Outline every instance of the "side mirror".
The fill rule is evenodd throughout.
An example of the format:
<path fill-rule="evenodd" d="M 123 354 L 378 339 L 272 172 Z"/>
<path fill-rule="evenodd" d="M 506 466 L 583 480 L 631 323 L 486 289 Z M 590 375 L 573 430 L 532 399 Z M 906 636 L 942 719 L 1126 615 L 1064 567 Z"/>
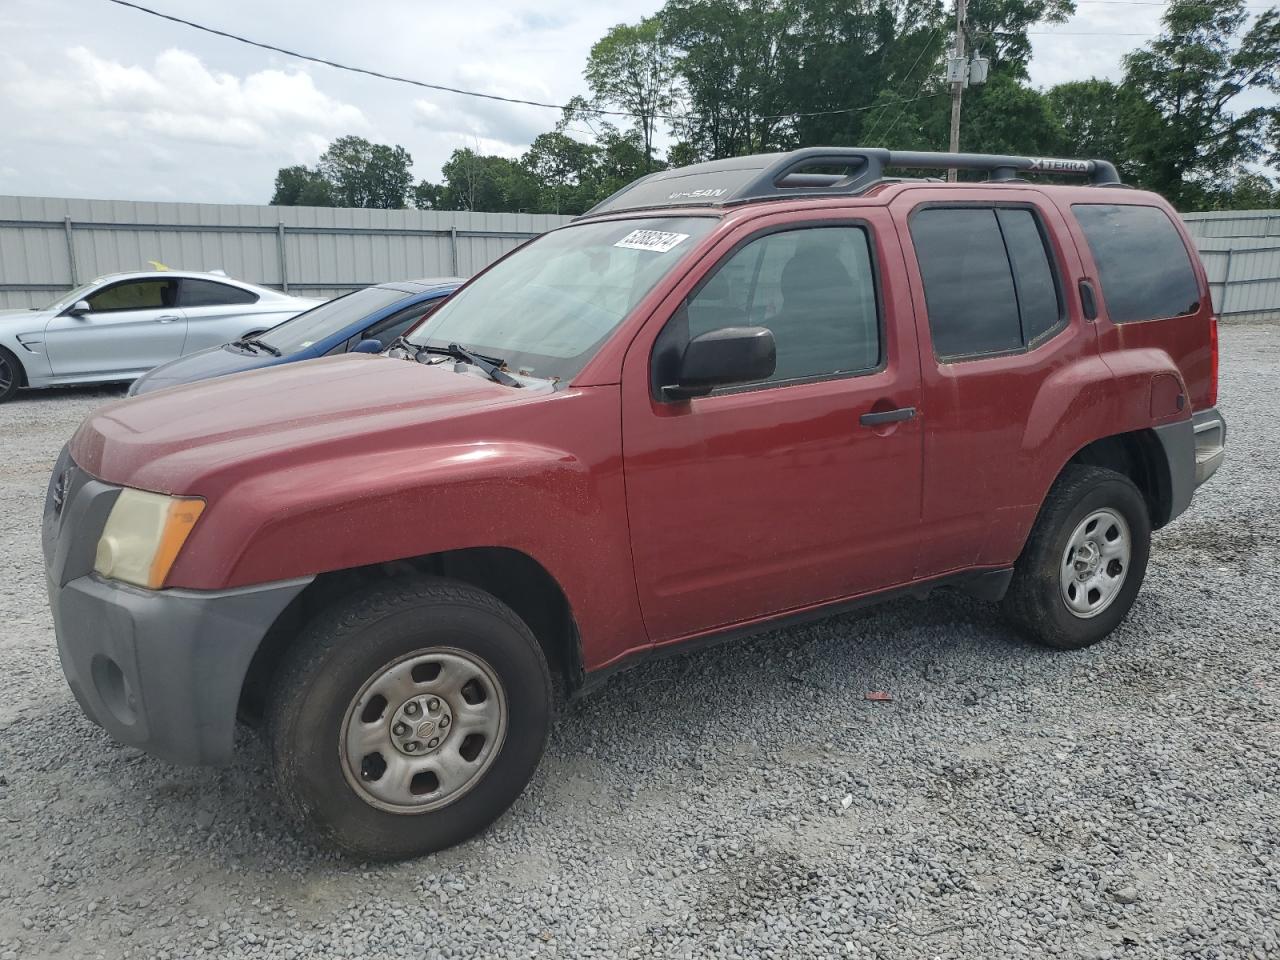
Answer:
<path fill-rule="evenodd" d="M 716 387 L 754 382 L 768 378 L 774 373 L 776 365 L 776 345 L 771 331 L 763 327 L 725 327 L 698 335 L 690 340 L 684 351 L 676 384 L 663 386 L 662 393 L 665 400 L 683 400 L 706 395 Z"/>
<path fill-rule="evenodd" d="M 353 353 L 368 353 L 373 354 L 382 353 L 384 346 L 380 340 L 373 338 L 368 338 L 360 341 L 351 351 Z"/>
<path fill-rule="evenodd" d="M 87 314 L 91 312 L 91 307 L 87 300 L 82 299 L 75 302 L 67 311 L 69 315 L 78 317 Z"/>

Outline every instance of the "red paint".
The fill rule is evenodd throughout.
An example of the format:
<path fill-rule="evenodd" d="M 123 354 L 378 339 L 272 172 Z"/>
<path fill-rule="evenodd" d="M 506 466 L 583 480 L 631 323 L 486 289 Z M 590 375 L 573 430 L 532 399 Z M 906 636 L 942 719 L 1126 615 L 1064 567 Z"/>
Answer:
<path fill-rule="evenodd" d="M 1158 405 L 1164 421 L 1212 404 L 1216 393 L 1216 339 L 1206 280 L 1195 256 L 1203 307 L 1192 317 L 1117 326 L 1104 313 L 1093 323 L 1082 317 L 1077 280 L 1098 275 L 1069 205 L 1114 200 L 1095 188 L 888 184 L 857 197 L 752 204 L 720 212 L 720 222 L 636 308 L 568 387 L 516 390 L 470 375 L 378 356 L 348 355 L 199 383 L 110 405 L 85 421 L 71 448 L 80 466 L 107 482 L 207 498 L 208 507 L 171 572 L 167 586 L 212 589 L 273 581 L 468 547 L 502 546 L 528 553 L 557 580 L 571 603 L 589 670 L 640 650 L 973 568 L 1007 567 L 1016 558 L 1047 490 L 1066 460 L 1093 439 L 1150 426 Z M 651 346 L 675 307 L 733 246 L 762 229 L 823 220 L 860 221 L 871 235 L 878 268 L 887 362 L 871 374 L 665 404 L 650 395 Z M 1064 330 L 1028 352 L 946 364 L 934 359 L 923 290 L 906 223 L 913 208 L 939 200 L 1031 203 L 1047 225 L 1068 313 Z M 917 418 L 872 430 L 859 424 L 861 413 L 916 406 Z M 1148 193 L 1125 192 L 1123 202 L 1168 205 Z M 1171 415 L 1164 404 L 1180 391 L 1190 401 Z"/>

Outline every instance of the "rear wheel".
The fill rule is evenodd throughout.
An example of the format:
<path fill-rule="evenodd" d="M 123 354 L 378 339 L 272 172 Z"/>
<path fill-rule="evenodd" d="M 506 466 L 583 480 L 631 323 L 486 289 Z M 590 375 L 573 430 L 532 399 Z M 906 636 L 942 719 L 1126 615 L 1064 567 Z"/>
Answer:
<path fill-rule="evenodd" d="M 466 584 L 435 578 L 387 583 L 344 599 L 315 618 L 278 671 L 266 706 L 270 746 L 277 783 L 287 804 L 302 822 L 344 851 L 364 859 L 397 859 L 425 854 L 461 842 L 489 825 L 518 797 L 535 770 L 544 748 L 551 710 L 551 685 L 547 664 L 537 640 L 516 614 L 494 597 Z"/>
<path fill-rule="evenodd" d="M 1147 505 L 1139 489 L 1124 475 L 1099 467 L 1072 465 L 1065 469 L 1052 488 L 1017 564 L 1004 604 L 1006 613 L 1030 638 L 1059 649 L 1081 649 L 1103 639 L 1125 618 L 1140 588 L 1149 556 L 1151 529 Z"/>
<path fill-rule="evenodd" d="M 17 392 L 23 381 L 22 367 L 16 357 L 7 349 L 0 347 L 0 403 L 11 399 Z"/>

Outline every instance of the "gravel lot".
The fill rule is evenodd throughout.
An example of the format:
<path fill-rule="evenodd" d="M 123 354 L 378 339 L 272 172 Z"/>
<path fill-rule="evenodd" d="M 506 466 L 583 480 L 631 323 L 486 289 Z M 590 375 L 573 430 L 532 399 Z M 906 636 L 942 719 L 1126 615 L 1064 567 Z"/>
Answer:
<path fill-rule="evenodd" d="M 1186 516 L 1158 534 L 1146 585 L 1129 620 L 1110 641 L 1082 653 L 1053 653 L 1021 643 L 982 603 L 940 594 L 635 669 L 561 715 L 536 782 L 492 831 L 460 848 L 417 862 L 375 869 L 321 852 L 293 833 L 271 791 L 261 746 L 247 734 L 236 766 L 221 770 L 170 767 L 114 743 L 81 716 L 61 677 L 44 596 L 37 524 L 51 461 L 83 415 L 121 390 L 31 392 L 0 409 L 0 631 L 0 960 L 22 957 L 913 957 L 1280 957 L 1280 674 L 1275 651 L 1279 631 L 1280 330 L 1237 326 L 1224 329 L 1223 408 L 1232 429 L 1228 463 Z M 888 691 L 889 703 L 866 700 L 869 691 Z"/>

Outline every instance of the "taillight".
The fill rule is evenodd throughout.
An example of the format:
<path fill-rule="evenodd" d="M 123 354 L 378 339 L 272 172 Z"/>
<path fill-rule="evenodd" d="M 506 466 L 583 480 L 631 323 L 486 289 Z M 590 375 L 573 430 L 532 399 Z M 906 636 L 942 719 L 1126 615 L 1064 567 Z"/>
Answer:
<path fill-rule="evenodd" d="M 1207 406 L 1212 407 L 1217 405 L 1219 380 L 1219 345 L 1218 322 L 1217 317 L 1211 317 L 1209 323 L 1211 358 L 1209 391 Z"/>

